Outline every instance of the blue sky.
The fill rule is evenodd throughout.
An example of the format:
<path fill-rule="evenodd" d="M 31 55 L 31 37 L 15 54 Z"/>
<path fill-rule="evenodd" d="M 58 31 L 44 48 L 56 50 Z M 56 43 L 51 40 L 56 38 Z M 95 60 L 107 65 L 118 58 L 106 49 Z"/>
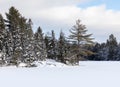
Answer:
<path fill-rule="evenodd" d="M 0 13 L 2 13 L 4 17 L 5 17 L 4 13 L 9 11 L 8 10 L 11 6 L 15 6 L 19 11 L 21 14 L 27 18 L 31 18 L 33 21 L 33 28 L 35 32 L 38 26 L 41 26 L 45 34 L 50 31 L 53 30 L 56 32 L 56 37 L 58 37 L 61 30 L 62 29 L 65 33 L 67 37 L 70 34 L 69 31 L 75 23 L 75 22 L 77 19 L 81 19 L 83 21 L 80 23 L 85 24 L 88 30 L 88 33 L 92 33 L 94 38 L 95 38 L 95 41 L 101 42 L 105 42 L 108 38 L 110 34 L 114 34 L 120 42 L 120 34 L 119 36 L 120 30 L 120 4 L 119 6 L 120 0 L 29 0 L 29 2 L 28 4 L 28 0 L 0 0 Z"/>
<path fill-rule="evenodd" d="M 88 1 L 84 3 L 79 4 L 79 7 L 86 8 L 87 7 L 94 6 L 102 4 L 106 4 L 108 10 L 109 9 L 120 10 L 120 0 L 90 0 L 92 1 Z"/>

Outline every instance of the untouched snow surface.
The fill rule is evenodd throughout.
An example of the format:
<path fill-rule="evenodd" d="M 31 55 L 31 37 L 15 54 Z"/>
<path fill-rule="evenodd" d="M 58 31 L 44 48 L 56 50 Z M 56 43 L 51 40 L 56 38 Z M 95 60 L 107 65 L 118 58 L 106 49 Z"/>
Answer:
<path fill-rule="evenodd" d="M 99 62 L 85 61 L 81 61 L 80 64 L 80 66 L 66 66 L 59 63 L 55 63 L 51 65 L 51 64 L 46 65 L 46 63 L 40 63 L 44 65 L 43 66 L 39 66 L 34 68 L 27 68 L 19 67 L 21 68 L 11 67 L 1 67 L 0 72 L 0 87 L 120 87 L 120 62 Z"/>

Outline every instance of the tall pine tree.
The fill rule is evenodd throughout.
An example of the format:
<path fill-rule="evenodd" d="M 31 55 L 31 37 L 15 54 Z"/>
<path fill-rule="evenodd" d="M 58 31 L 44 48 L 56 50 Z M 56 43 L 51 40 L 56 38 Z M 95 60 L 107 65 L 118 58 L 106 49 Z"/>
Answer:
<path fill-rule="evenodd" d="M 16 65 L 17 64 L 21 61 L 21 58 L 23 54 L 22 53 L 23 50 L 21 45 L 22 41 L 21 43 L 21 37 L 20 32 L 21 34 L 21 29 L 20 25 L 21 15 L 17 9 L 14 8 L 16 7 L 12 7 L 9 9 L 9 13 L 6 13 L 7 20 L 8 24 L 7 23 L 8 29 L 8 35 L 11 35 L 11 38 L 9 39 L 12 39 L 11 43 L 12 41 L 11 45 L 12 43 L 12 49 L 11 47 L 12 51 L 10 52 L 12 52 L 11 63 Z"/>
<path fill-rule="evenodd" d="M 76 22 L 76 26 L 75 24 L 72 29 L 70 31 L 71 35 L 69 36 L 69 40 L 70 38 L 72 42 L 73 40 L 76 44 L 76 47 L 73 51 L 74 55 L 78 56 L 76 57 L 78 58 L 75 60 L 79 61 L 79 59 L 80 59 L 84 56 L 88 54 L 86 53 L 93 53 L 88 50 L 84 48 L 83 48 L 85 44 L 90 45 L 88 44 L 93 44 L 93 40 L 92 42 L 93 38 L 90 38 L 92 34 L 87 34 L 87 31 L 85 25 L 81 24 L 81 22 L 82 21 L 78 20 Z"/>

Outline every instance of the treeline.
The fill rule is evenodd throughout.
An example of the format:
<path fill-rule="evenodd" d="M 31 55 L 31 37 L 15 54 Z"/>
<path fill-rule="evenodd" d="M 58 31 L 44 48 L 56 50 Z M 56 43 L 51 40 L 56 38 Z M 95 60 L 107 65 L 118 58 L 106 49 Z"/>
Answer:
<path fill-rule="evenodd" d="M 6 12 L 6 19 L 3 18 L 1 14 L 0 17 L 0 64 L 3 65 L 17 65 L 22 62 L 27 64 L 28 66 L 32 66 L 34 65 L 30 65 L 35 61 L 41 60 L 45 60 L 46 56 L 46 50 L 44 41 L 43 36 L 43 34 L 41 29 L 39 26 L 37 31 L 34 35 L 32 28 L 32 21 L 31 19 L 27 19 L 20 14 L 18 10 L 13 7 L 12 6 L 7 14 Z"/>
<path fill-rule="evenodd" d="M 42 61 L 48 59 L 53 59 L 60 62 L 67 64 L 76 65 L 78 65 L 80 60 L 119 60 L 120 56 L 120 49 L 119 51 L 120 46 L 117 42 L 115 37 L 112 35 L 110 35 L 110 36 L 106 43 L 98 44 L 100 43 L 94 43 L 92 40 L 94 39 L 90 37 L 93 34 L 87 34 L 86 26 L 82 24 L 80 20 L 77 20 L 75 25 L 71 28 L 70 33 L 70 34 L 67 38 L 61 30 L 60 35 L 58 39 L 56 39 L 55 34 L 55 33 L 52 29 L 51 33 L 47 34 L 43 34 L 41 27 L 38 27 L 37 31 L 34 33 L 32 29 L 32 26 L 33 24 L 31 19 L 28 19 L 22 16 L 19 12 L 15 7 L 11 7 L 8 13 L 4 13 L 6 14 L 6 20 L 0 13 L 0 65 L 14 65 L 18 66 L 20 63 L 24 63 L 27 64 L 28 67 L 35 66 L 34 63 L 34 62 L 38 61 Z"/>
<path fill-rule="evenodd" d="M 96 44 L 88 48 L 90 50 L 94 52 L 95 54 L 88 57 L 86 58 L 89 60 L 105 61 L 119 61 L 120 59 L 120 43 L 117 42 L 116 38 L 112 33 L 106 41 L 106 43 L 100 43 L 102 44 L 98 43 L 94 43 Z"/>

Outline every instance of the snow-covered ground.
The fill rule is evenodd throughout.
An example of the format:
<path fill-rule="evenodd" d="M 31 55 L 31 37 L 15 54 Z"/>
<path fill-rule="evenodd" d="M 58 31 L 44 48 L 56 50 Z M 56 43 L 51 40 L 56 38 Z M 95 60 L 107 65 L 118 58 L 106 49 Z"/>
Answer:
<path fill-rule="evenodd" d="M 120 87 L 120 62 L 102 62 L 82 61 L 80 62 L 80 66 L 67 66 L 63 64 L 57 63 L 50 61 L 52 62 L 46 61 L 48 62 L 43 62 L 39 65 L 43 65 L 33 68 L 27 68 L 19 67 L 21 68 L 11 67 L 1 67 L 0 70 L 0 87 Z"/>

